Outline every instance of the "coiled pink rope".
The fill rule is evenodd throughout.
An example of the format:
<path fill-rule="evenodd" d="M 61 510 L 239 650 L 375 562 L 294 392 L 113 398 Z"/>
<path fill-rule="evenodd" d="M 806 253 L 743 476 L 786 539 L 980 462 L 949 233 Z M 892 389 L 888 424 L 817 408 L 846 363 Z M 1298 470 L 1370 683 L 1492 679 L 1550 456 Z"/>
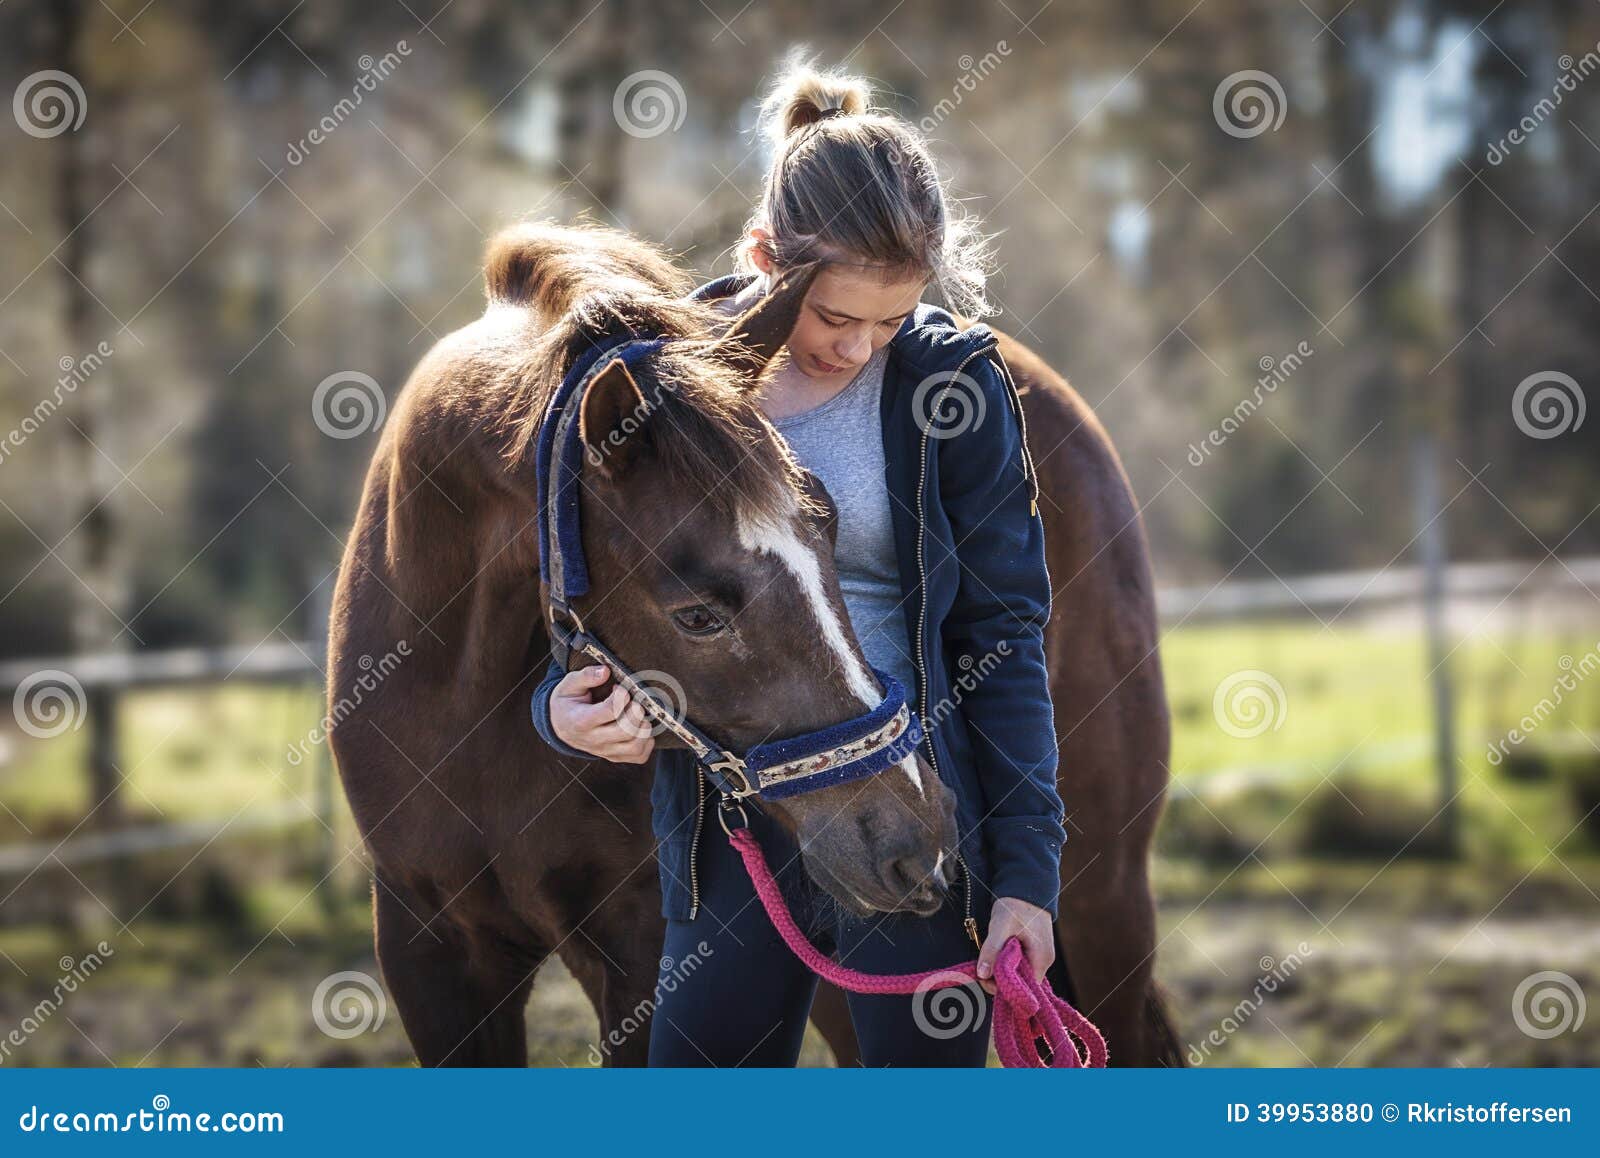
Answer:
<path fill-rule="evenodd" d="M 993 978 L 997 987 L 993 1021 L 994 1044 L 1003 1066 L 1010 1068 L 1050 1068 L 1105 1067 L 1108 1058 L 1105 1039 L 1089 1019 L 1055 994 L 1046 981 L 1035 979 L 1018 939 L 1012 936 L 1001 949 Z M 844 967 L 820 952 L 805 936 L 793 918 L 753 834 L 746 827 L 731 830 L 730 841 L 741 856 L 757 894 L 774 925 L 793 952 L 819 976 L 848 991 L 866 994 L 903 995 L 949 987 L 976 979 L 976 960 L 918 973 L 876 976 Z M 1049 1045 L 1050 1063 L 1043 1062 L 1036 1045 L 1041 1038 Z"/>

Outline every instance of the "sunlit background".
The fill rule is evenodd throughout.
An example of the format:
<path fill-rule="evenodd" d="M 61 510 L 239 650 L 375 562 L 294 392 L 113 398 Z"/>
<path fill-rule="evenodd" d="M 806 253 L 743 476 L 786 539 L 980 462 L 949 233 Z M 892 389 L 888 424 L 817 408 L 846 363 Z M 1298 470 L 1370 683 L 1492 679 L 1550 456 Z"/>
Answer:
<path fill-rule="evenodd" d="M 407 1064 L 410 1050 L 374 977 L 366 865 L 318 731 L 323 629 L 335 569 L 376 433 L 411 367 L 431 343 L 481 311 L 479 259 L 487 234 L 524 216 L 612 223 L 669 247 L 703 276 L 725 272 L 768 156 L 753 130 L 757 96 L 793 44 L 878 81 L 881 100 L 927 132 L 958 193 L 998 236 L 997 324 L 1036 347 L 1094 406 L 1122 453 L 1143 508 L 1160 591 L 1175 751 L 1158 861 L 1160 963 L 1191 1061 L 1204 1065 L 1595 1064 L 1600 1050 L 1600 768 L 1600 420 L 1586 417 L 1600 343 L 1600 4 L 1407 0 L 996 0 L 992 2 L 376 0 L 372 3 L 9 0 L 0 19 L 0 395 L 0 1064 Z M 553 963 L 538 980 L 527 1018 L 535 1063 L 590 1065 L 594 1018 L 576 985 Z M 831 1062 L 814 1036 L 804 1061 Z"/>

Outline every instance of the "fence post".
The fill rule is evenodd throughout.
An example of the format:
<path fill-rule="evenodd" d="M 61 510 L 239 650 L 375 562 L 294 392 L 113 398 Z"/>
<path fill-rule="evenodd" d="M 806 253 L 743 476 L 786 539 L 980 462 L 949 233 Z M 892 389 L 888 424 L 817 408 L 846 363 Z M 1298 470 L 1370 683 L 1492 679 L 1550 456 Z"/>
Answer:
<path fill-rule="evenodd" d="M 1427 658 L 1432 699 L 1434 734 L 1434 755 L 1440 807 L 1436 822 L 1442 853 L 1453 858 L 1459 851 L 1458 780 L 1454 730 L 1455 708 L 1447 646 L 1447 602 L 1446 577 L 1448 550 L 1443 512 L 1440 507 L 1436 440 L 1430 432 L 1415 435 L 1412 453 L 1418 541 L 1423 577 L 1422 594 Z"/>
<path fill-rule="evenodd" d="M 96 825 L 103 827 L 113 827 L 121 820 L 120 761 L 118 749 L 119 723 L 119 693 L 117 688 L 107 685 L 94 685 L 85 690 L 84 701 L 89 731 L 87 770 L 89 796 L 88 807 L 92 811 Z"/>

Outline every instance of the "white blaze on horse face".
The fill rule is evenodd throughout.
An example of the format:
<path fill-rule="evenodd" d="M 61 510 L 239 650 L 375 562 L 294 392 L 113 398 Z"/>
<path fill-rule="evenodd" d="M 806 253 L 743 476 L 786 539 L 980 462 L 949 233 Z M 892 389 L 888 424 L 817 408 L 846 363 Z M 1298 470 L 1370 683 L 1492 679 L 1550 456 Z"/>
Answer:
<path fill-rule="evenodd" d="M 920 797 L 925 795 L 922 784 L 915 754 L 906 757 L 900 761 L 898 765 L 916 789 Z"/>
<path fill-rule="evenodd" d="M 816 553 L 801 540 L 791 520 L 776 522 L 766 516 L 743 511 L 737 521 L 741 545 L 747 550 L 775 555 L 796 580 L 808 603 L 823 637 L 833 652 L 850 688 L 866 710 L 875 707 L 882 699 L 874 679 L 863 661 L 849 645 L 839 616 L 824 590 L 820 565 Z M 920 795 L 923 789 L 915 757 L 907 757 L 898 763 Z"/>

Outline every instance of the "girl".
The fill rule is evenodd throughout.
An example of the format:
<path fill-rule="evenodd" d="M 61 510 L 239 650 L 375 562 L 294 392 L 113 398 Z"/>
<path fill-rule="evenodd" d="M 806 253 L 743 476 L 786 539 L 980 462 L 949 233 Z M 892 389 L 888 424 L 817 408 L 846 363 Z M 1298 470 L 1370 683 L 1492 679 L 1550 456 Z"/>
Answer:
<path fill-rule="evenodd" d="M 1056 745 L 1042 638 L 1051 598 L 1034 482 L 1014 388 L 986 327 L 959 328 L 950 314 L 919 303 L 931 284 L 958 313 L 984 315 L 986 259 L 982 235 L 950 198 L 920 137 L 906 122 L 872 108 L 868 84 L 793 61 L 762 109 L 777 149 L 758 206 L 738 250 L 739 273 L 704 285 L 697 294 L 735 316 L 756 302 L 789 266 L 823 261 L 780 365 L 763 387 L 761 407 L 804 465 L 823 480 L 838 508 L 837 571 L 848 615 L 869 661 L 913 688 L 926 731 L 922 754 L 955 793 L 964 877 L 934 917 L 885 913 L 863 920 L 837 909 L 799 874 L 779 874 L 798 919 L 818 945 L 851 967 L 881 974 L 919 971 L 966 960 L 981 939 L 979 983 L 989 995 L 998 948 L 1015 935 L 1039 977 L 1052 964 L 1063 825 L 1056 780 Z M 687 882 L 696 793 L 691 765 L 682 752 L 662 751 L 652 794 L 666 929 L 659 1002 L 651 1022 L 651 1065 L 794 1065 L 817 982 L 771 928 L 734 850 L 716 839 L 698 848 L 701 896 L 694 906 Z M 866 1065 L 985 1065 L 990 1002 L 971 987 L 911 997 L 849 995 L 851 1016 Z M 620 687 L 603 703 L 588 702 L 606 669 L 553 670 L 534 695 L 534 721 L 546 740 L 569 755 L 642 763 L 654 752 L 642 715 Z M 773 866 L 798 862 L 798 849 L 777 822 L 750 809 L 751 826 Z"/>

